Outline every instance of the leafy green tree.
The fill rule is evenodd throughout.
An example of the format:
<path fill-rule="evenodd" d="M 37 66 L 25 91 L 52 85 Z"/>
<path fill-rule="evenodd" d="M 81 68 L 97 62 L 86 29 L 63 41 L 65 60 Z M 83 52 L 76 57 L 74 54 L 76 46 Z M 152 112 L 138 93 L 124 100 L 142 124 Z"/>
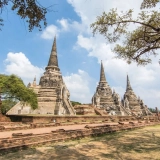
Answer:
<path fill-rule="evenodd" d="M 47 24 L 46 19 L 46 15 L 48 10 L 49 9 L 41 5 L 38 1 L 39 0 L 0 0 L 0 6 L 1 14 L 8 5 L 11 5 L 11 9 L 12 11 L 16 11 L 16 13 L 21 19 L 25 19 L 28 24 L 29 24 L 28 29 L 29 27 L 29 31 L 32 31 L 34 27 L 40 28 L 38 29 L 41 30 L 42 24 L 41 26 L 41 21 L 44 26 L 48 25 Z M 3 20 L 0 16 L 0 26 L 4 25 L 3 24 Z"/>
<path fill-rule="evenodd" d="M 118 13 L 116 9 L 112 9 L 107 13 L 103 12 L 102 16 L 98 16 L 96 22 L 95 22 L 91 24 L 91 28 L 93 29 L 93 34 L 99 33 L 105 37 L 109 43 L 115 43 L 121 40 L 122 41 L 122 45 L 117 43 L 113 49 L 113 52 L 117 54 L 116 58 L 121 58 L 125 60 L 129 63 L 133 62 L 134 61 L 139 65 L 145 65 L 152 62 L 150 56 L 153 55 L 155 56 L 159 53 L 155 52 L 160 48 L 160 12 L 155 10 L 149 10 L 147 11 L 146 9 L 154 7 L 160 2 L 159 0 L 143 0 L 142 4 L 141 5 L 141 12 L 139 13 L 137 18 L 133 18 L 132 13 L 133 15 L 133 11 L 131 8 L 129 11 L 125 12 Z M 131 24 L 136 24 L 136 26 L 134 30 L 130 31 L 127 27 Z"/>
<path fill-rule="evenodd" d="M 1 108 L 1 112 L 2 114 L 6 114 L 17 102 L 16 100 L 12 99 L 7 99 L 3 100 L 3 101 L 0 108 Z"/>
<path fill-rule="evenodd" d="M 73 107 L 76 105 L 81 105 L 81 103 L 80 102 L 72 101 L 71 102 Z"/>
<path fill-rule="evenodd" d="M 2 111 L 2 112 L 6 112 L 7 110 L 7 108 L 9 108 L 15 104 L 16 102 L 20 101 L 25 103 L 29 103 L 33 109 L 36 109 L 38 107 L 37 102 L 37 97 L 33 90 L 30 89 L 26 87 L 21 79 L 15 75 L 9 75 L 11 76 L 5 75 L 0 74 L 0 87 L 2 102 L 2 107 L 1 105 Z"/>
<path fill-rule="evenodd" d="M 152 108 L 148 108 L 152 113 L 156 113 L 156 109 Z"/>

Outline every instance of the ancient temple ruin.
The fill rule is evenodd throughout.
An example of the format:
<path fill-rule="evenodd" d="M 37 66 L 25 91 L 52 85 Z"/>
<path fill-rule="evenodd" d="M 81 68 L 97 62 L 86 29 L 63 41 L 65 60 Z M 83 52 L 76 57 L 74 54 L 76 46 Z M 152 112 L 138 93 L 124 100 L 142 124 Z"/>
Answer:
<path fill-rule="evenodd" d="M 56 41 L 56 36 L 54 40 L 49 60 L 48 64 L 43 75 L 40 79 L 39 85 L 36 84 L 36 77 L 33 82 L 28 84 L 29 88 L 34 90 L 37 95 L 38 104 L 38 108 L 34 110 L 32 108 L 29 104 L 26 104 L 19 102 L 7 112 L 7 115 L 28 114 L 42 114 L 65 115 L 75 115 L 76 113 L 69 100 L 70 94 L 63 80 L 58 64 L 57 52 Z M 127 84 L 126 91 L 122 100 L 119 95 L 113 90 L 111 88 L 107 82 L 106 79 L 103 64 L 101 61 L 100 80 L 95 93 L 92 98 L 92 105 L 95 111 L 103 115 L 132 115 L 137 116 L 150 115 L 152 114 L 144 103 L 140 98 L 136 96 L 130 84 L 129 78 L 127 74 Z"/>
<path fill-rule="evenodd" d="M 143 100 L 140 99 L 140 97 L 137 97 L 134 92 L 132 88 L 129 80 L 129 76 L 127 74 L 127 80 L 126 91 L 124 95 L 124 97 L 122 101 L 123 105 L 129 114 L 130 115 L 140 116 L 143 115 L 150 115 L 153 114 L 149 111 L 148 107 L 144 104 Z"/>
<path fill-rule="evenodd" d="M 99 83 L 96 89 L 96 91 L 93 97 L 92 98 L 92 103 L 97 109 L 102 110 L 100 111 L 109 115 L 124 115 L 137 116 L 141 116 L 152 115 L 148 108 L 140 98 L 139 96 L 137 99 L 137 97 L 133 91 L 132 87 L 131 87 L 128 75 L 127 76 L 127 84 L 126 91 L 124 95 L 124 98 L 121 100 L 119 95 L 118 95 L 113 88 L 113 91 L 112 91 L 106 80 L 105 74 L 104 71 L 103 63 L 101 61 L 100 79 Z"/>
<path fill-rule="evenodd" d="M 75 115 L 75 112 L 69 99 L 70 95 L 70 94 L 63 80 L 58 64 L 57 51 L 56 42 L 56 38 L 55 36 L 54 40 L 49 60 L 48 64 L 46 68 L 44 74 L 40 79 L 39 85 L 36 84 L 36 77 L 33 82 L 34 83 L 30 83 L 29 82 L 28 87 L 34 90 L 37 95 L 38 103 L 38 107 L 36 110 L 32 110 L 30 106 L 26 104 L 23 104 L 20 102 L 17 104 L 7 112 L 8 115 L 19 114 L 45 114 L 64 115 Z"/>
<path fill-rule="evenodd" d="M 105 113 L 109 115 L 128 115 L 124 108 L 123 107 L 121 103 L 121 101 L 120 97 L 113 89 L 113 92 L 106 80 L 105 74 L 104 71 L 103 63 L 101 62 L 100 79 L 98 86 L 97 85 L 96 91 L 92 98 L 92 104 L 97 108 Z"/>

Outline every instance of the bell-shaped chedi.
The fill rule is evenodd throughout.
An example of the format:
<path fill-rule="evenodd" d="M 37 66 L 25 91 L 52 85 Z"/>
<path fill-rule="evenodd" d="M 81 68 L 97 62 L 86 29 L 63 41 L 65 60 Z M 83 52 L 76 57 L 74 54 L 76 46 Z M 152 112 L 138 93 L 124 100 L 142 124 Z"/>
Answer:
<path fill-rule="evenodd" d="M 75 115 L 75 112 L 69 99 L 70 95 L 70 94 L 63 80 L 62 75 L 59 68 L 58 63 L 57 51 L 56 42 L 56 38 L 55 36 L 50 56 L 48 63 L 48 65 L 45 69 L 44 75 L 40 78 L 40 80 L 39 85 L 36 85 L 36 79 L 34 79 L 33 83 L 29 83 L 28 87 L 34 90 L 37 95 L 38 103 L 38 107 L 36 110 L 28 109 L 25 113 L 28 114 L 45 114 L 64 115 Z M 17 114 L 24 114 L 24 109 L 27 107 L 22 106 L 21 108 L 19 103 L 19 108 L 17 112 Z M 12 112 L 14 110 L 14 114 L 15 114 L 16 110 L 12 108 Z M 9 114 L 13 114 L 13 113 L 9 112 L 7 113 Z"/>
<path fill-rule="evenodd" d="M 42 87 L 39 89 L 38 96 L 38 105 L 39 109 L 36 111 L 34 112 L 39 112 L 45 114 L 65 115 L 74 115 L 75 113 L 73 108 L 70 102 L 69 98 L 70 94 L 63 80 L 62 75 L 59 68 L 58 64 L 57 51 L 56 42 L 56 38 L 55 36 L 49 60 L 48 65 L 45 69 L 46 70 L 44 74 L 40 79 L 40 83 L 38 84 Z"/>
<path fill-rule="evenodd" d="M 139 116 L 146 115 L 150 115 L 151 113 L 148 109 L 146 105 L 144 105 L 143 101 L 139 98 L 141 97 L 137 97 L 132 88 L 129 80 L 129 76 L 127 74 L 127 82 L 126 91 L 124 95 L 123 104 L 125 108 L 130 114 L 131 115 Z"/>
<path fill-rule="evenodd" d="M 100 80 L 98 85 L 96 89 L 96 91 L 92 98 L 92 104 L 97 108 L 104 111 L 102 112 L 111 115 L 127 115 L 127 114 L 122 107 L 120 98 L 118 94 L 117 94 L 114 90 L 112 94 L 112 90 L 108 84 L 106 80 L 103 64 L 101 61 L 100 78 Z"/>

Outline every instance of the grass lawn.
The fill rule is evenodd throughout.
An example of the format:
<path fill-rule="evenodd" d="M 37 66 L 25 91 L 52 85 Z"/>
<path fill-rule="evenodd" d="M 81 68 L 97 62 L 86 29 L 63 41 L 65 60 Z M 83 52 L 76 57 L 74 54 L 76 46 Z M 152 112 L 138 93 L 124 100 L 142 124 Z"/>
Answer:
<path fill-rule="evenodd" d="M 21 150 L 10 153 L 0 155 L 0 160 L 57 160 L 160 160 L 160 125 L 152 126 L 146 127 L 142 129 L 138 129 L 130 131 L 126 131 L 114 133 L 92 138 L 84 138 L 80 140 L 71 141 L 67 142 L 62 142 L 45 145 L 42 146 L 29 148 L 25 150 Z"/>

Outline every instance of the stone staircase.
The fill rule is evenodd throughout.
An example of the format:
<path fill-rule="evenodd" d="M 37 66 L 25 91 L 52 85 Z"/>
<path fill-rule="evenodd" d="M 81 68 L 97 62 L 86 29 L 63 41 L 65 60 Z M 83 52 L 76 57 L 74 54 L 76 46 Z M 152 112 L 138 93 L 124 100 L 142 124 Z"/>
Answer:
<path fill-rule="evenodd" d="M 75 112 L 71 104 L 68 100 L 64 99 L 64 102 L 66 106 L 69 111 L 70 115 L 75 115 Z"/>
<path fill-rule="evenodd" d="M 95 107 L 94 106 L 95 113 L 102 116 L 106 116 L 106 114 L 102 113 L 104 112 L 100 110 Z"/>

